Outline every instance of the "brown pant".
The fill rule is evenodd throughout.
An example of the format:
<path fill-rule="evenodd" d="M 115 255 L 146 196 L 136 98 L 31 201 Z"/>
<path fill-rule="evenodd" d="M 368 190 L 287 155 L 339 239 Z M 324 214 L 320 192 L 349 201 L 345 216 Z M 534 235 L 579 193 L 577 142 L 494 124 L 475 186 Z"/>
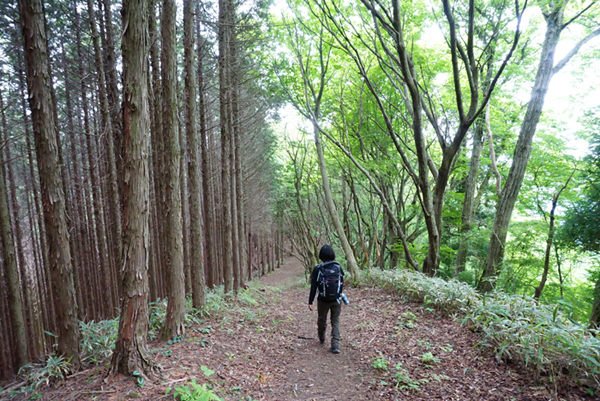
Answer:
<path fill-rule="evenodd" d="M 340 324 L 341 304 L 337 302 L 327 303 L 318 300 L 318 337 L 322 343 L 325 339 L 325 334 L 327 326 L 327 315 L 330 310 L 330 317 L 332 329 L 331 332 L 331 348 L 339 348 L 340 336 Z"/>

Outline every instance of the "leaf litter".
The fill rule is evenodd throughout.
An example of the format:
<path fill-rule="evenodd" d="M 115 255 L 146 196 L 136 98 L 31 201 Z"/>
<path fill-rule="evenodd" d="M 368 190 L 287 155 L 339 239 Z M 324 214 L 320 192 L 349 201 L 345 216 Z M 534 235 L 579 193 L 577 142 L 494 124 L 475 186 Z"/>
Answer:
<path fill-rule="evenodd" d="M 267 401 L 292 400 L 336 401 L 361 400 L 433 400 L 460 401 L 464 400 L 519 401 L 563 400 L 574 401 L 598 399 L 577 388 L 557 388 L 548 381 L 534 380 L 534 375 L 499 359 L 477 345 L 481 340 L 478 334 L 436 311 L 419 304 L 405 302 L 400 296 L 375 287 L 361 286 L 345 289 L 350 302 L 342 308 L 340 354 L 331 354 L 329 347 L 329 325 L 326 344 L 320 345 L 316 333 L 316 311 L 310 312 L 307 306 L 309 287 L 301 285 L 304 276 L 303 268 L 296 259 L 288 258 L 281 268 L 259 279 L 258 304 L 232 300 L 222 311 L 188 328 L 185 336 L 167 347 L 163 342 L 153 341 L 149 346 L 155 361 L 163 368 L 160 377 L 146 380 L 141 388 L 134 378 L 121 375 L 107 376 L 108 364 L 80 372 L 54 387 L 39 389 L 43 400 L 173 400 L 173 391 L 166 395 L 166 389 L 184 385 L 194 379 L 200 384 L 207 384 L 224 400 L 263 400 Z"/>

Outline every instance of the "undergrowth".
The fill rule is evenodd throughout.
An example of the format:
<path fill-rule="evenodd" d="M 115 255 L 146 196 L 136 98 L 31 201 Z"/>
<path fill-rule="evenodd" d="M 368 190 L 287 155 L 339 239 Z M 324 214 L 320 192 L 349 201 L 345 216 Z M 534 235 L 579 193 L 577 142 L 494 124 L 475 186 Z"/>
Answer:
<path fill-rule="evenodd" d="M 240 290 L 237 295 L 224 293 L 223 286 L 216 286 L 213 290 L 206 290 L 206 305 L 200 309 L 193 308 L 190 296 L 186 299 L 185 318 L 185 324 L 188 328 L 194 325 L 203 325 L 205 317 L 214 317 L 220 314 L 227 314 L 232 308 L 241 310 L 248 314 L 252 314 L 256 307 L 265 302 L 266 297 L 264 289 L 258 282 L 249 282 L 248 288 Z M 113 319 L 96 322 L 80 322 L 79 326 L 81 334 L 81 358 L 83 362 L 95 365 L 106 363 L 110 360 L 118 334 L 119 316 Z M 60 356 L 50 355 L 44 364 L 28 364 L 22 367 L 19 373 L 20 377 L 28 384 L 19 393 L 33 393 L 32 397 L 39 395 L 34 390 L 41 385 L 51 385 L 65 379 L 70 370 L 69 362 Z M 149 303 L 149 321 L 148 340 L 155 339 L 162 328 L 166 317 L 168 299 L 160 299 Z M 167 343 L 164 347 L 150 352 L 158 351 L 171 352 L 168 348 L 174 343 L 182 340 L 182 338 L 175 338 Z M 181 386 L 181 394 L 176 393 L 180 399 L 186 399 L 187 394 L 186 390 L 192 387 Z M 193 387 L 191 394 L 203 394 L 203 396 L 214 396 L 201 393 L 202 386 Z M 209 330 L 211 326 L 207 326 L 202 329 L 197 329 L 202 332 Z"/>
<path fill-rule="evenodd" d="M 109 359 L 112 353 L 118 332 L 119 319 L 118 317 L 111 320 L 106 320 L 98 322 L 92 321 L 87 323 L 81 322 L 79 323 L 81 338 L 82 361 L 97 365 L 102 362 Z"/>
<path fill-rule="evenodd" d="M 590 330 L 572 319 L 558 306 L 539 305 L 532 298 L 498 292 L 482 295 L 470 286 L 455 280 L 445 280 L 438 278 L 432 278 L 418 272 L 403 270 L 384 271 L 374 269 L 364 272 L 364 280 L 378 286 L 396 291 L 411 301 L 419 302 L 436 308 L 482 334 L 481 345 L 493 348 L 504 359 L 514 361 L 534 370 L 538 377 L 547 376 L 556 384 L 559 378 L 568 377 L 574 384 L 586 386 L 596 391 L 600 390 L 600 341 L 595 335 L 599 332 Z"/>

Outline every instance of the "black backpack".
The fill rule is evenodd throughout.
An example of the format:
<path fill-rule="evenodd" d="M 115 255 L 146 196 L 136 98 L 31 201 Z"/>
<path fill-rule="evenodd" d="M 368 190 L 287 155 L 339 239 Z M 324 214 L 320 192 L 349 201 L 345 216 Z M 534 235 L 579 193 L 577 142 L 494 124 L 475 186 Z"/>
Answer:
<path fill-rule="evenodd" d="M 343 290 L 343 279 L 341 267 L 336 261 L 332 262 L 329 262 L 318 265 L 317 285 L 320 296 L 321 299 L 327 302 L 333 302 L 339 299 Z"/>

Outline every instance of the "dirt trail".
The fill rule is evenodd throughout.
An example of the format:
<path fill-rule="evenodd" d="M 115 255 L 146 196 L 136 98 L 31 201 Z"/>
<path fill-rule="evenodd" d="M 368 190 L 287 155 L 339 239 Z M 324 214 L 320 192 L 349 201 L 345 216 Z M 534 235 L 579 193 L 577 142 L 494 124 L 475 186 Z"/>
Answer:
<path fill-rule="evenodd" d="M 190 327 L 184 339 L 173 344 L 157 343 L 150 344 L 156 361 L 163 367 L 161 379 L 149 381 L 140 389 L 130 377 L 105 377 L 106 366 L 85 371 L 43 394 L 43 400 L 171 400 L 173 391 L 167 397 L 164 390 L 186 384 L 193 378 L 199 383 L 208 383 L 224 400 L 266 400 L 270 401 L 303 400 L 407 400 L 553 400 L 545 387 L 533 384 L 529 377 L 496 360 L 476 346 L 480 338 L 466 328 L 422 305 L 404 302 L 400 297 L 376 288 L 363 286 L 345 290 L 351 304 L 343 307 L 341 318 L 341 354 L 331 354 L 328 344 L 320 345 L 316 335 L 316 311 L 310 312 L 307 306 L 309 288 L 303 285 L 303 268 L 296 259 L 288 258 L 281 268 L 260 279 L 261 290 L 257 292 L 258 303 L 240 298 L 230 307 Z M 560 396 L 560 400 L 582 400 L 586 398 L 579 392 Z"/>
<path fill-rule="evenodd" d="M 303 275 L 302 268 L 298 262 L 290 259 L 286 266 L 260 281 L 265 285 L 288 289 L 289 296 L 282 300 L 282 309 L 290 310 L 294 320 L 288 341 L 293 343 L 287 358 L 284 381 L 274 390 L 273 395 L 266 394 L 264 399 L 273 400 L 510 400 L 547 400 L 551 398 L 546 389 L 529 385 L 528 380 L 475 348 L 479 338 L 465 328 L 433 311 L 413 303 L 406 303 L 397 296 L 389 294 L 379 289 L 367 287 L 351 288 L 345 290 L 352 304 L 343 307 L 341 319 L 341 354 L 335 355 L 330 352 L 328 344 L 320 345 L 316 337 L 316 312 L 309 312 L 307 307 L 308 289 L 292 285 L 300 282 Z M 432 360 L 424 363 L 422 355 L 431 355 Z M 308 340 L 296 339 L 294 334 L 312 339 Z"/>

